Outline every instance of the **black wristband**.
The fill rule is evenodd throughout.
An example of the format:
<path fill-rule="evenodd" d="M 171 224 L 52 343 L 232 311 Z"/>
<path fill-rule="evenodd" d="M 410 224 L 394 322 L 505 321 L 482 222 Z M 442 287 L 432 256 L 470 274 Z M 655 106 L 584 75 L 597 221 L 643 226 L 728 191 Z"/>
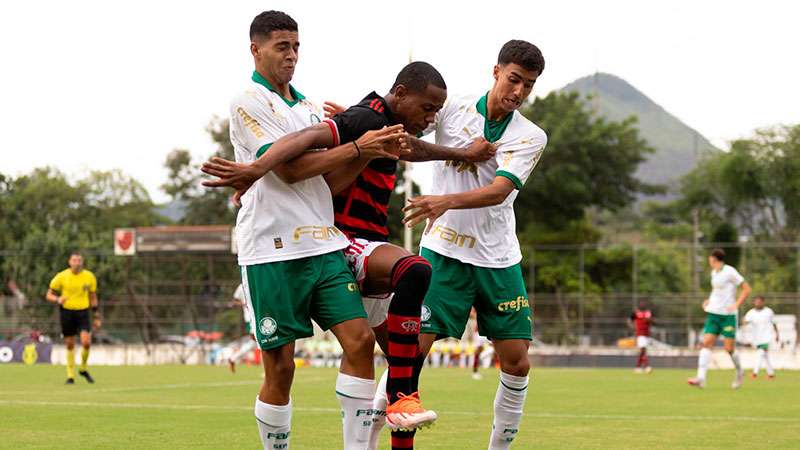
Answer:
<path fill-rule="evenodd" d="M 359 159 L 361 155 L 361 151 L 356 141 L 352 141 L 358 153 L 356 159 Z"/>
<path fill-rule="evenodd" d="M 98 311 L 98 306 L 92 306 L 91 308 L 94 313 L 97 313 Z"/>

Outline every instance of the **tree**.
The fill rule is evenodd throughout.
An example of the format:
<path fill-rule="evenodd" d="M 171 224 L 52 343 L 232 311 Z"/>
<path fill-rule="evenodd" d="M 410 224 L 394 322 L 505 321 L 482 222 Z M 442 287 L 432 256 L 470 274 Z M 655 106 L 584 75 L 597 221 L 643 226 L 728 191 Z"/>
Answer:
<path fill-rule="evenodd" d="M 190 151 L 182 149 L 175 149 L 168 154 L 164 165 L 168 169 L 169 177 L 168 181 L 161 185 L 161 189 L 175 201 L 185 204 L 183 217 L 179 220 L 181 224 L 190 225 L 225 224 L 232 224 L 235 220 L 235 212 L 230 201 L 231 192 L 225 189 L 208 189 L 201 187 L 200 183 L 203 178 L 199 170 L 199 164 L 192 162 Z M 213 118 L 206 129 L 213 141 L 218 145 L 212 156 L 217 156 L 228 159 L 234 159 L 234 150 L 229 138 L 229 123 L 227 119 Z"/>
<path fill-rule="evenodd" d="M 601 118 L 593 118 L 578 94 L 553 92 L 522 109 L 523 114 L 544 129 L 548 136 L 548 143 L 540 162 L 516 201 L 517 224 L 522 229 L 534 225 L 553 230 L 559 230 L 569 223 L 582 220 L 588 208 L 594 208 L 615 211 L 632 203 L 638 193 L 657 193 L 660 187 L 641 182 L 633 176 L 638 166 L 653 149 L 639 136 L 633 117 L 621 122 L 609 122 Z"/>

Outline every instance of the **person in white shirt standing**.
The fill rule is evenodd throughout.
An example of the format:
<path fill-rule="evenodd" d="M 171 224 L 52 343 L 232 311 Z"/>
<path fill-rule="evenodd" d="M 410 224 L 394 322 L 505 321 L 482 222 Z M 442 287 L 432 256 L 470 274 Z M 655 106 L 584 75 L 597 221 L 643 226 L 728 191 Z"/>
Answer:
<path fill-rule="evenodd" d="M 707 370 L 711 359 L 711 349 L 719 335 L 723 336 L 725 349 L 729 354 L 736 369 L 736 375 L 731 387 L 735 389 L 741 388 L 743 372 L 738 354 L 735 351 L 735 338 L 737 321 L 736 316 L 738 309 L 750 294 L 751 288 L 740 273 L 732 266 L 725 264 L 725 252 L 721 249 L 714 249 L 708 257 L 709 264 L 712 268 L 711 277 L 712 291 L 708 299 L 703 302 L 703 308 L 707 314 L 703 332 L 704 332 L 702 347 L 699 354 L 697 376 L 687 380 L 689 385 L 701 388 L 705 387 Z M 743 288 L 737 298 L 736 294 L 739 287 Z"/>
<path fill-rule="evenodd" d="M 778 329 L 774 321 L 774 313 L 772 309 L 765 306 L 765 298 L 760 295 L 755 297 L 753 303 L 754 307 L 747 312 L 744 317 L 744 324 L 751 326 L 752 336 L 752 345 L 757 348 L 757 360 L 750 378 L 756 379 L 762 365 L 765 365 L 768 378 L 773 380 L 775 376 L 774 369 L 769 359 L 768 351 L 770 343 L 780 341 Z"/>
<path fill-rule="evenodd" d="M 522 255 L 517 237 L 513 202 L 532 173 L 544 150 L 547 140 L 545 132 L 518 111 L 530 94 L 545 65 L 541 51 L 533 44 L 520 40 L 511 40 L 502 47 L 493 70 L 495 82 L 491 89 L 474 95 L 453 97 L 437 114 L 434 123 L 436 144 L 461 149 L 477 137 L 482 137 L 497 147 L 495 158 L 484 162 L 441 161 L 435 162 L 432 194 L 413 198 L 404 209 L 407 214 L 404 221 L 409 227 L 427 219 L 427 227 L 420 243 L 421 254 L 433 267 L 431 283 L 423 304 L 420 342 L 426 356 L 434 340 L 446 337 L 461 338 L 473 305 L 477 313 L 478 332 L 491 340 L 502 367 L 494 404 L 494 418 L 489 445 L 490 450 L 507 450 L 518 433 L 528 388 L 530 364 L 528 354 L 532 331 L 531 309 L 521 267 Z"/>
<path fill-rule="evenodd" d="M 335 386 L 341 406 L 345 450 L 367 449 L 371 420 L 363 420 L 362 413 L 371 409 L 375 390 L 373 359 L 374 337 L 367 321 L 358 286 L 342 252 L 350 242 L 334 224 L 334 212 L 330 189 L 321 174 L 291 185 L 274 172 L 282 170 L 279 166 L 303 152 L 304 146 L 286 147 L 285 141 L 304 138 L 295 132 L 320 122 L 324 114 L 321 107 L 309 101 L 290 84 L 298 59 L 299 39 L 297 22 L 280 11 L 266 11 L 255 17 L 250 28 L 250 49 L 256 67 L 245 90 L 233 100 L 230 110 L 230 136 L 238 163 L 255 162 L 263 153 L 264 175 L 245 193 L 238 196 L 242 206 L 237 215 L 236 235 L 244 296 L 249 308 L 256 341 L 261 350 L 265 378 L 255 403 L 255 416 L 264 449 L 288 449 L 290 444 L 292 409 L 290 394 L 294 372 L 295 340 L 313 336 L 312 319 L 324 330 L 330 329 L 343 347 L 343 358 Z M 400 132 L 390 127 L 380 131 L 371 131 L 352 143 L 323 151 L 333 156 L 342 155 L 352 160 L 364 155 L 398 159 L 395 155 L 383 152 L 380 136 Z M 218 181 L 208 180 L 202 184 L 211 187 L 225 186 Z M 204 166 L 205 173 L 219 177 L 221 173 Z"/>

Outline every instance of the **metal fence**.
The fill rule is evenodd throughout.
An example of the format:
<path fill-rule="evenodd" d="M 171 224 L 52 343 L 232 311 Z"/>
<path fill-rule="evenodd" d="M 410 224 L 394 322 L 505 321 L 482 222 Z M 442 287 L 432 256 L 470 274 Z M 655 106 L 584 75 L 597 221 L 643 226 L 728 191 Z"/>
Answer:
<path fill-rule="evenodd" d="M 545 343 L 577 345 L 615 345 L 617 340 L 630 334 L 626 319 L 640 299 L 648 299 L 655 315 L 654 337 L 662 342 L 679 346 L 691 345 L 703 322 L 702 302 L 709 292 L 709 269 L 704 258 L 712 247 L 725 247 L 736 260 L 734 264 L 754 288 L 754 294 L 763 294 L 776 313 L 800 315 L 800 243 L 692 244 L 654 244 L 571 246 L 537 246 L 524 249 L 523 267 L 534 313 L 534 334 Z M 192 331 L 218 334 L 215 338 L 232 339 L 244 333 L 241 310 L 230 305 L 231 296 L 239 281 L 239 269 L 234 255 L 221 253 L 163 254 L 142 254 L 132 257 L 122 257 L 103 252 L 85 254 L 86 267 L 97 275 L 104 325 L 96 334 L 101 340 L 152 343 L 178 338 Z M 12 339 L 36 330 L 55 338 L 60 333 L 56 307 L 43 299 L 52 275 L 66 267 L 66 259 L 45 255 L 0 253 L 0 278 L 3 282 L 0 310 L 0 339 Z"/>

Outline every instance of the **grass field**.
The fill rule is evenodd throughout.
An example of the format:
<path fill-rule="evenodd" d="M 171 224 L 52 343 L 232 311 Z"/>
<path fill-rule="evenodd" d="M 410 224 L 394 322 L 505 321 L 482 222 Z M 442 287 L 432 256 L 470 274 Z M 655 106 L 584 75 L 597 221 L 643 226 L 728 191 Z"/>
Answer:
<path fill-rule="evenodd" d="M 221 367 L 191 366 L 93 367 L 96 385 L 88 385 L 80 378 L 75 386 L 63 386 L 64 370 L 62 366 L 40 366 L 4 365 L 0 367 L 0 448 L 51 448 L 222 449 L 261 448 L 252 411 L 260 376 L 256 368 L 244 367 L 234 376 Z M 650 375 L 637 375 L 628 370 L 537 369 L 534 376 L 520 433 L 512 448 L 614 449 L 737 448 L 800 448 L 800 373 L 779 373 L 776 381 L 748 380 L 739 392 L 729 389 L 732 372 L 711 371 L 708 387 L 703 391 L 687 387 L 684 381 L 689 371 L 659 370 Z M 496 371 L 486 370 L 482 381 L 471 380 L 467 371 L 456 369 L 426 370 L 422 380 L 424 403 L 441 414 L 435 427 L 418 433 L 417 449 L 485 449 L 492 418 L 492 403 L 497 382 Z M 340 449 L 340 416 L 333 388 L 336 371 L 329 369 L 299 368 L 293 391 L 294 415 L 291 449 Z M 388 432 L 382 439 L 382 448 L 387 448 Z"/>

